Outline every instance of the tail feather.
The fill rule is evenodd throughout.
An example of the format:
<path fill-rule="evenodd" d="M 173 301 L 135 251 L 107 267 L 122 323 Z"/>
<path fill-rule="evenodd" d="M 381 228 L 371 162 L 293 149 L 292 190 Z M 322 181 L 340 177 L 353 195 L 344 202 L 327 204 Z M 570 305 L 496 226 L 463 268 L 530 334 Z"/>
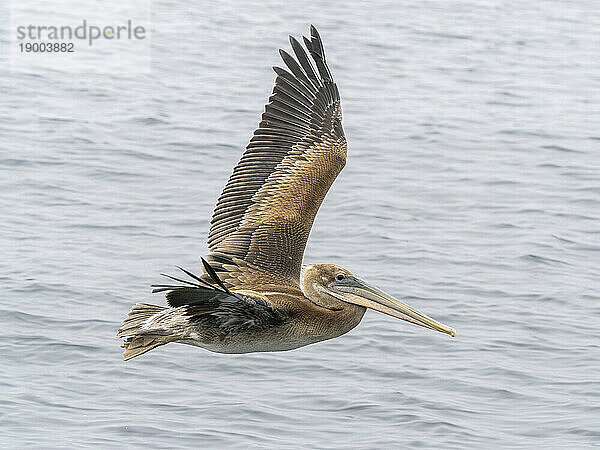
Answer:
<path fill-rule="evenodd" d="M 168 308 L 159 306 L 139 303 L 132 306 L 127 317 L 126 317 L 117 333 L 117 337 L 126 339 L 123 345 L 125 349 L 123 354 L 124 360 L 128 360 L 160 346 L 177 339 L 173 336 L 164 335 L 164 330 L 153 330 L 150 325 L 152 317 Z"/>
<path fill-rule="evenodd" d="M 142 327 L 147 324 L 148 319 L 167 308 L 159 306 L 141 303 L 137 303 L 131 307 L 127 317 L 126 317 L 117 333 L 117 337 L 121 338 L 137 334 L 142 331 Z"/>
<path fill-rule="evenodd" d="M 126 361 L 149 351 L 157 347 L 169 343 L 175 339 L 164 336 L 154 335 L 143 335 L 141 336 L 132 338 L 125 342 L 123 346 L 125 350 L 123 354 L 123 359 Z"/>

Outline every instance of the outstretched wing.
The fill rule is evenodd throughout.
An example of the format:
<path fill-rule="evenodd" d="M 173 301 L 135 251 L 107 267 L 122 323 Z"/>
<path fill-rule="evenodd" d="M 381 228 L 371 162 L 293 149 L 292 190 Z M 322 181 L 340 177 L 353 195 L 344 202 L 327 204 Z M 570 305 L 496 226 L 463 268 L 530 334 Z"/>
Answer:
<path fill-rule="evenodd" d="M 275 85 L 259 126 L 224 189 L 215 208 L 208 239 L 209 254 L 207 259 L 228 286 L 241 287 L 277 282 L 297 286 L 305 247 L 317 211 L 332 183 L 345 165 L 347 145 L 343 130 L 339 92 L 326 63 L 322 42 L 317 30 L 311 26 L 311 39 L 303 38 L 308 54 L 296 39 L 289 37 L 296 59 L 281 49 L 281 57 L 289 70 L 273 67 L 277 75 Z"/>

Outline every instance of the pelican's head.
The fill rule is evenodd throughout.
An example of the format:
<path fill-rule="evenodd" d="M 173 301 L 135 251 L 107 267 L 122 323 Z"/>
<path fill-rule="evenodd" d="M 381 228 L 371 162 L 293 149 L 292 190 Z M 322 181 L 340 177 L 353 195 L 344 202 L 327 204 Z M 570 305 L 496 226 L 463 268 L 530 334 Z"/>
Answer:
<path fill-rule="evenodd" d="M 421 313 L 404 303 L 363 281 L 347 270 L 339 266 L 331 264 L 315 264 L 302 267 L 301 278 L 301 286 L 304 294 L 311 300 L 320 306 L 335 310 L 343 309 L 345 304 L 350 304 L 372 309 L 409 322 L 428 328 L 448 334 L 453 337 L 457 334 L 455 330 Z"/>

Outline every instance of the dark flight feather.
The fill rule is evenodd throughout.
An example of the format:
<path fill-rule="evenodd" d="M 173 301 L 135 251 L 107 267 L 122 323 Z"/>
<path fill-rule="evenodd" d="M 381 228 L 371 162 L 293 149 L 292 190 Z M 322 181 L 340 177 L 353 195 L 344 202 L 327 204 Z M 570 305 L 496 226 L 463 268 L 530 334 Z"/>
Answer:
<path fill-rule="evenodd" d="M 204 258 L 201 258 L 205 269 L 208 274 L 212 280 L 218 284 L 224 291 L 225 292 L 231 295 L 233 295 L 221 280 L 212 267 Z"/>

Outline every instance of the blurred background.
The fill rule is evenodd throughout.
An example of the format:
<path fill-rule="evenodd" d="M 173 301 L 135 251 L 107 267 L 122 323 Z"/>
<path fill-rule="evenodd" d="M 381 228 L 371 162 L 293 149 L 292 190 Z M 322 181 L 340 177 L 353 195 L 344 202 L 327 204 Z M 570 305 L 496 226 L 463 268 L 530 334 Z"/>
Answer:
<path fill-rule="evenodd" d="M 600 12 L 593 2 L 440 1 L 370 2 L 184 2 L 177 0 L 152 1 L 151 72 L 133 73 L 115 66 L 112 71 L 8 70 L 6 50 L 0 73 L 0 280 L 4 289 L 0 301 L 0 444 L 5 447 L 248 448 L 346 448 L 585 447 L 600 443 L 600 130 Z M 274 82 L 273 65 L 280 65 L 277 48 L 290 48 L 286 36 L 307 34 L 311 22 L 320 30 L 330 68 L 341 92 L 349 161 L 319 211 L 305 256 L 305 263 L 337 263 L 457 330 L 455 339 L 369 311 L 360 325 L 346 336 L 289 352 L 225 356 L 182 345 L 169 345 L 124 364 L 115 330 L 133 302 L 166 303 L 148 287 L 177 265 L 199 272 L 213 206 L 257 124 Z M 5 27 L 0 35 L 4 51 L 9 47 L 8 5 L 1 6 Z M 49 11 L 69 11 L 69 1 L 44 2 Z"/>

